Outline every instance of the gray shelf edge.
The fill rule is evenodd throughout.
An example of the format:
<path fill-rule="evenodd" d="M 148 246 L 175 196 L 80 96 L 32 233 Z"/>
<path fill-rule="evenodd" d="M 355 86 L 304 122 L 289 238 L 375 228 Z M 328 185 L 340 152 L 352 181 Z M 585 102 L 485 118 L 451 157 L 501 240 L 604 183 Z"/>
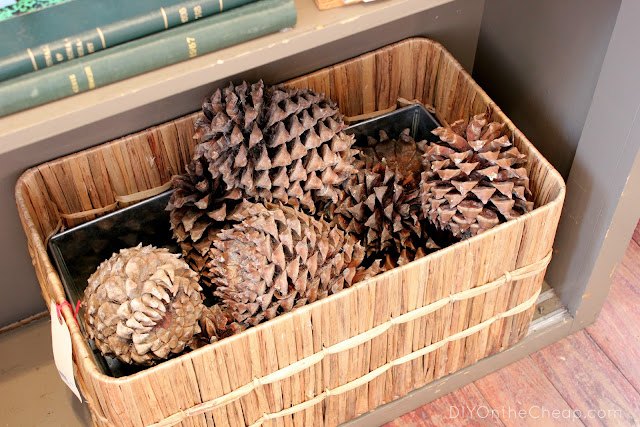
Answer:
<path fill-rule="evenodd" d="M 321 12 L 317 10 L 313 0 L 295 0 L 298 11 L 298 23 L 293 29 L 267 36 L 147 73 L 74 96 L 0 118 L 0 155 L 137 108 L 229 76 L 303 52 L 387 23 L 452 2 L 454 0 L 390 0 L 352 5 Z"/>

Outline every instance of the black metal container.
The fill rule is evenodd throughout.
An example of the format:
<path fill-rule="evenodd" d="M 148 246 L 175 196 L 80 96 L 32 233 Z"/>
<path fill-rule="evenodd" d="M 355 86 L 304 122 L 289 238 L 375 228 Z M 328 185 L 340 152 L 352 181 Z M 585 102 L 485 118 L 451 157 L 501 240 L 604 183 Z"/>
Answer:
<path fill-rule="evenodd" d="M 404 130 L 409 128 L 411 137 L 418 141 L 426 140 L 438 142 L 439 138 L 430 132 L 441 124 L 421 105 L 416 104 L 411 106 L 405 107 L 365 121 L 361 122 L 346 129 L 346 132 L 355 136 L 356 140 L 355 146 L 367 146 L 367 136 L 378 138 L 380 130 L 384 130 L 391 138 L 395 138 Z"/>

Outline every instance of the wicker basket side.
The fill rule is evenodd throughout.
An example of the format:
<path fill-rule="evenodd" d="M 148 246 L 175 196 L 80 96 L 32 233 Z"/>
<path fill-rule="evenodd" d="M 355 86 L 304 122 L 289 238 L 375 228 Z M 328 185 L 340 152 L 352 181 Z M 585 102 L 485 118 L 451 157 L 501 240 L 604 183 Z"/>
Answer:
<path fill-rule="evenodd" d="M 176 409 L 171 417 L 158 422 L 157 426 L 165 426 L 213 411 L 225 410 L 233 425 L 273 419 L 298 422 L 322 415 L 316 423 L 337 424 L 392 400 L 426 383 L 460 369 L 476 360 L 507 347 L 521 331 L 516 315 L 507 314 L 524 302 L 526 316 L 530 315 L 535 299 L 546 264 L 545 260 L 526 277 L 513 273 L 512 279 L 488 290 L 477 291 L 477 283 L 485 285 L 501 278 L 501 271 L 513 271 L 525 221 L 514 221 L 503 226 L 487 239 L 473 239 L 344 291 L 334 297 L 300 309 L 238 335 L 143 372 L 120 383 L 120 390 L 140 384 L 168 383 L 170 378 L 183 378 L 190 372 L 184 366 L 193 365 L 202 402 L 185 412 Z M 427 316 L 405 319 L 406 315 L 436 305 Z M 163 401 L 163 407 L 177 406 L 178 395 Z M 461 296 L 468 291 L 479 292 L 475 296 Z"/>
<path fill-rule="evenodd" d="M 64 302 L 66 298 L 60 279 L 48 256 L 46 245 L 48 237 L 64 227 L 72 227 L 103 214 L 127 205 L 121 197 L 156 188 L 168 182 L 172 175 L 182 172 L 193 151 L 193 126 L 198 114 L 192 114 L 156 127 L 37 166 L 25 172 L 17 182 L 15 195 L 20 218 L 28 240 L 28 247 L 44 299 L 48 305 L 52 300 L 57 304 Z M 71 333 L 74 346 L 74 362 L 77 368 L 77 382 L 89 404 L 95 421 L 107 425 L 107 419 L 117 420 L 124 407 L 123 392 L 98 371 L 84 339 L 69 309 L 63 306 L 62 312 Z M 128 414 L 121 419 L 127 425 Z M 135 410 L 129 407 L 129 412 L 134 414 Z"/>
<path fill-rule="evenodd" d="M 393 107 L 397 98 L 415 99 L 438 108 L 440 120 L 448 121 L 487 110 L 493 118 L 505 123 L 519 149 L 530 156 L 531 185 L 536 197 L 536 209 L 527 215 L 337 294 L 234 336 L 128 377 L 113 379 L 99 373 L 69 309 L 62 310 L 72 335 L 78 380 L 98 425 L 231 425 L 272 424 L 337 425 L 518 342 L 527 331 L 549 257 L 564 196 L 564 183 L 559 175 L 440 44 L 424 39 L 409 39 L 287 83 L 319 90 L 336 100 L 345 114 L 356 115 Z M 174 174 L 182 171 L 193 150 L 193 124 L 198 114 L 194 114 L 28 170 L 19 180 L 15 191 L 18 208 L 45 299 L 61 303 L 65 298 L 59 278 L 48 257 L 44 241 L 61 222 L 70 227 L 123 204 L 121 197 L 163 185 Z"/>
<path fill-rule="evenodd" d="M 15 195 L 19 216 L 27 237 L 28 247 L 44 300 L 48 307 L 53 300 L 53 304 L 60 304 L 67 300 L 59 276 L 48 256 L 46 245 L 47 238 L 58 229 L 61 220 L 54 203 L 49 197 L 42 177 L 34 168 L 24 173 L 17 182 Z M 76 322 L 69 306 L 62 306 L 61 311 L 63 317 L 71 334 L 73 349 L 73 361 L 76 368 L 76 377 L 77 383 L 84 397 L 89 403 L 93 419 L 96 423 L 101 419 L 106 420 L 105 415 L 100 406 L 95 404 L 98 392 L 88 380 L 91 376 L 88 371 L 97 372 L 97 368 L 90 355 L 88 347 Z"/>
<path fill-rule="evenodd" d="M 61 303 L 65 297 L 55 286 L 48 286 L 51 281 L 59 280 L 57 273 L 49 261 L 44 243 L 47 236 L 53 233 L 59 220 L 54 204 L 49 198 L 43 183 L 33 171 L 29 170 L 22 175 L 16 185 L 15 195 L 19 216 L 27 237 L 28 250 L 35 268 L 37 277 L 40 284 L 43 297 L 48 305 L 51 299 Z"/>

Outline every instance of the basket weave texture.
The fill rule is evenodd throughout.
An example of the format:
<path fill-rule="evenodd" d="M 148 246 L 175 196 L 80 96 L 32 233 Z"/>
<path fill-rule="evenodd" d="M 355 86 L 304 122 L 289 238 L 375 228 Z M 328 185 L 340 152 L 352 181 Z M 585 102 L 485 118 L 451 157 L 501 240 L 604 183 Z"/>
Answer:
<path fill-rule="evenodd" d="M 336 101 L 344 115 L 355 116 L 392 108 L 399 97 L 434 106 L 440 120 L 445 122 L 487 111 L 492 121 L 504 122 L 517 149 L 529 156 L 528 170 L 536 208 L 532 212 L 476 236 L 232 337 L 127 377 L 111 378 L 100 373 L 69 308 L 61 310 L 72 336 L 76 380 L 90 407 L 96 426 L 186 425 L 193 426 L 296 425 L 337 425 L 508 347 L 522 339 L 528 330 L 551 251 L 565 192 L 563 179 L 439 43 L 415 37 L 288 82 L 292 86 L 313 88 Z M 16 187 L 17 205 L 45 301 L 65 302 L 63 287 L 45 248 L 45 240 L 59 225 L 72 226 L 88 221 L 106 210 L 117 209 L 167 183 L 173 175 L 182 172 L 193 151 L 193 126 L 199 112 L 33 168 L 20 177 Z"/>

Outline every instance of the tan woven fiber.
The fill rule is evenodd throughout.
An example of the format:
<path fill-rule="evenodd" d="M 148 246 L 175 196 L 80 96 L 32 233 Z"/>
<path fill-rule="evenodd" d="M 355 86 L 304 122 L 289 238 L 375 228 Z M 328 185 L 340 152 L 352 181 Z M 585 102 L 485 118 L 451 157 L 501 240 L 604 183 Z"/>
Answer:
<path fill-rule="evenodd" d="M 100 208 L 91 209 L 68 214 L 62 213 L 59 214 L 61 218 L 68 219 L 80 219 L 109 212 L 117 209 L 122 204 L 132 203 L 144 200 L 167 191 L 171 188 L 171 183 L 170 181 L 160 186 L 123 196 L 115 195 L 116 202 Z"/>
<path fill-rule="evenodd" d="M 421 308 L 413 310 L 365 332 L 327 348 L 323 347 L 322 351 L 261 378 L 256 378 L 233 392 L 177 413 L 155 424 L 150 427 L 167 427 L 172 426 L 190 417 L 201 414 L 228 404 L 253 391 L 258 387 L 286 379 L 322 361 L 326 355 L 340 353 L 356 347 L 382 334 L 393 326 L 410 322 L 435 311 L 447 304 L 481 295 L 504 285 L 509 285 L 515 280 L 524 279 L 538 274 L 546 268 L 551 259 L 552 254 L 550 251 L 544 258 L 537 262 L 505 274 L 498 279 L 483 285 L 451 295 Z M 266 414 L 250 427 L 262 425 L 264 421 L 301 411 L 319 403 L 330 395 L 338 395 L 362 385 L 379 376 L 394 366 L 400 365 L 430 353 L 448 343 L 471 335 L 489 326 L 497 320 L 523 312 L 534 305 L 540 293 L 539 288 L 529 299 L 504 313 L 500 313 L 478 324 L 421 349 L 387 363 L 366 375 L 332 390 L 327 389 L 321 394 L 306 402 L 276 413 Z"/>
<path fill-rule="evenodd" d="M 497 320 L 523 312 L 532 307 L 535 303 L 540 293 L 539 289 L 530 299 L 508 311 L 497 315 L 473 327 L 453 335 L 446 339 L 414 352 L 401 358 L 396 359 L 359 378 L 344 385 L 331 390 L 327 389 L 321 394 L 309 401 L 292 407 L 286 410 L 275 413 L 265 414 L 257 421 L 251 427 L 262 425 L 266 421 L 272 419 L 281 417 L 298 412 L 315 405 L 330 396 L 337 396 L 369 382 L 387 371 L 392 367 L 402 365 L 432 352 L 450 342 L 467 337 L 487 327 Z M 169 426 L 181 421 L 183 419 L 170 424 L 154 424 L 153 427 L 160 426 Z"/>
<path fill-rule="evenodd" d="M 123 196 L 115 195 L 116 202 L 104 207 L 77 212 L 69 214 L 58 213 L 60 217 L 59 221 L 53 229 L 47 236 L 44 241 L 44 246 L 47 247 L 50 239 L 62 229 L 63 225 L 63 219 L 80 219 L 105 213 L 115 210 L 121 205 L 119 204 L 133 203 L 144 200 L 167 191 L 171 188 L 171 182 L 169 181 L 163 185 L 129 195 Z"/>

